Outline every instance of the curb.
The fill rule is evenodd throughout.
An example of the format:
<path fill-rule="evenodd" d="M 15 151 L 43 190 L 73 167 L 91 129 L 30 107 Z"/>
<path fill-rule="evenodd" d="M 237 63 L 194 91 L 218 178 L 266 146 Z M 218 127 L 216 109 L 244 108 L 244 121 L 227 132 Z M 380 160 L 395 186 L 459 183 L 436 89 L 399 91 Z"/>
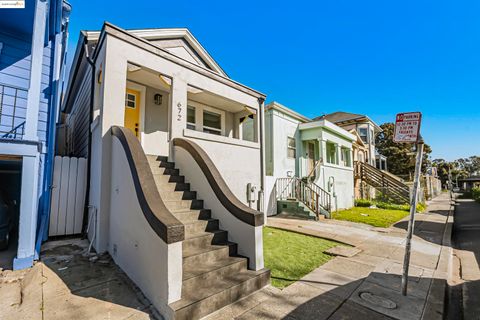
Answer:
<path fill-rule="evenodd" d="M 448 216 L 445 222 L 445 226 L 442 241 L 442 246 L 437 265 L 432 277 L 433 278 L 427 295 L 427 299 L 424 307 L 421 319 L 424 320 L 439 320 L 444 318 L 445 314 L 445 303 L 447 296 L 447 292 L 448 286 L 447 281 L 450 277 L 452 268 L 453 258 L 452 252 L 453 252 L 451 240 L 452 235 L 454 218 L 453 214 L 454 208 L 454 204 L 455 198 L 450 203 L 450 207 Z"/>

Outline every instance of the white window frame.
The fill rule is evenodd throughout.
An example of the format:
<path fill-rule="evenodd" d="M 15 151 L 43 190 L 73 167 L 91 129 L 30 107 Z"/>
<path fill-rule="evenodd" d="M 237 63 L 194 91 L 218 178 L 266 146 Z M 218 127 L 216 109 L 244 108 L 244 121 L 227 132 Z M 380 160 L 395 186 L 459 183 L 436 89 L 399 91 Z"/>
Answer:
<path fill-rule="evenodd" d="M 187 101 L 187 105 L 195 108 L 195 130 L 193 131 L 198 131 L 203 132 L 208 134 L 208 132 L 204 132 L 203 119 L 203 112 L 205 111 L 218 114 L 220 115 L 220 120 L 221 128 L 219 132 L 221 136 L 225 136 L 225 111 L 191 100 Z M 216 128 L 206 127 L 207 129 L 215 131 L 219 129 Z M 191 130 L 193 129 L 188 129 Z M 211 134 L 214 135 L 216 134 Z"/>
<path fill-rule="evenodd" d="M 341 152 L 341 156 L 340 154 L 341 160 L 341 162 L 343 166 L 347 167 L 351 167 L 350 152 L 351 151 L 349 148 L 345 147 L 342 147 L 340 148 Z"/>
<path fill-rule="evenodd" d="M 135 109 L 139 106 L 137 106 L 137 101 L 136 96 L 127 92 L 125 94 L 125 107 L 131 109 Z M 128 103 L 128 102 L 132 102 L 134 105 L 133 107 L 129 106 Z M 128 97 L 130 95 L 131 95 L 135 98 L 133 100 Z"/>
<path fill-rule="evenodd" d="M 364 137 L 366 138 L 366 141 L 363 141 L 363 139 L 360 140 L 362 140 L 362 142 L 369 144 L 370 142 L 370 137 L 369 139 L 370 132 L 368 126 L 366 127 L 362 127 L 358 128 L 358 133 L 361 139 L 363 137 L 361 134 L 361 131 L 364 130 L 366 131 Z"/>
<path fill-rule="evenodd" d="M 325 145 L 326 151 L 326 163 L 331 164 L 338 165 L 338 160 L 339 158 L 338 153 L 338 149 L 337 144 L 331 141 L 327 141 Z M 333 157 L 333 162 L 330 162 L 329 159 L 328 144 L 333 145 L 334 154 Z"/>
<path fill-rule="evenodd" d="M 296 140 L 294 137 L 287 136 L 287 158 L 291 159 L 295 159 L 297 155 Z M 289 156 L 289 150 L 294 150 L 294 156 L 292 157 Z M 290 139 L 294 141 L 294 145 L 296 146 L 292 147 L 290 146 L 289 141 Z"/>
<path fill-rule="evenodd" d="M 187 107 L 187 129 L 192 130 L 196 130 L 197 126 L 196 121 L 197 120 L 197 116 L 196 111 L 197 113 L 197 108 L 195 106 L 188 104 Z M 188 109 L 192 108 L 194 112 L 194 121 L 196 122 L 191 123 L 192 122 L 188 122 Z M 193 126 L 193 128 L 188 128 L 189 124 L 191 126 Z"/>
<path fill-rule="evenodd" d="M 253 114 L 253 118 L 249 118 L 250 114 L 246 114 L 245 117 L 248 118 L 244 120 L 244 121 L 239 124 L 239 139 L 244 141 L 257 142 L 257 132 L 256 128 L 257 124 L 257 115 L 255 114 Z M 253 134 L 253 141 L 251 140 L 246 140 L 244 136 L 245 132 L 243 127 L 245 122 L 250 120 L 254 122 L 252 124 Z M 240 116 L 239 119 L 241 118 Z"/>

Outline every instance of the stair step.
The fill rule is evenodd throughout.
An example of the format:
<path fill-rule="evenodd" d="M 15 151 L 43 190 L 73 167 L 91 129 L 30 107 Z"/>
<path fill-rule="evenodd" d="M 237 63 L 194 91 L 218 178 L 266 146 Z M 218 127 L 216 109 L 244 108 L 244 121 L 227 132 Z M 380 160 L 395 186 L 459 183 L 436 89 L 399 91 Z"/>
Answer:
<path fill-rule="evenodd" d="M 192 220 L 184 223 L 185 229 L 185 233 L 188 237 L 188 235 L 198 234 L 204 232 L 211 232 L 219 229 L 219 220 L 217 219 L 213 219 L 209 218 L 211 219 L 196 220 Z"/>
<path fill-rule="evenodd" d="M 153 166 L 157 166 L 167 168 L 175 168 L 175 164 L 174 162 L 170 162 L 169 163 L 168 158 L 159 156 L 151 155 L 147 155 L 147 159 L 150 165 Z"/>
<path fill-rule="evenodd" d="M 257 290 L 261 289 L 269 283 L 270 274 L 269 270 L 263 269 L 258 271 L 247 270 L 230 275 L 222 279 L 218 279 L 206 286 L 182 292 L 182 299 L 169 305 L 175 313 L 175 319 L 198 319 L 213 312 L 242 298 Z"/>
<path fill-rule="evenodd" d="M 203 263 L 196 265 L 185 265 L 183 269 L 183 282 L 187 281 L 187 280 L 201 276 L 202 278 L 206 274 L 213 272 L 220 269 L 227 268 L 248 268 L 247 264 L 248 260 L 243 257 L 228 257 L 224 259 L 217 260 L 211 263 Z"/>
<path fill-rule="evenodd" d="M 158 187 L 160 192 L 165 191 L 190 191 L 190 183 L 184 183 L 164 182 L 163 184 L 163 181 L 156 185 Z"/>
<path fill-rule="evenodd" d="M 187 236 L 183 242 L 182 249 L 186 252 L 190 252 L 198 248 L 208 248 L 212 245 L 221 245 L 228 242 L 228 233 L 223 230 L 217 230 L 212 232 L 202 232 Z"/>
<path fill-rule="evenodd" d="M 196 191 L 169 191 L 159 190 L 160 195 L 164 201 L 177 200 L 192 200 L 196 199 L 197 195 Z"/>
<path fill-rule="evenodd" d="M 192 210 L 190 209 L 181 208 L 176 210 L 171 210 L 171 211 L 177 219 L 178 219 L 183 223 L 187 223 L 193 221 L 199 220 L 210 219 L 211 217 L 211 210 L 209 209 L 194 209 Z"/>
<path fill-rule="evenodd" d="M 184 266 L 189 264 L 198 265 L 202 263 L 211 263 L 216 260 L 225 259 L 231 255 L 235 256 L 237 251 L 237 243 L 227 242 L 224 244 L 220 244 L 210 245 L 203 247 L 189 247 L 183 249 L 183 264 Z"/>
<path fill-rule="evenodd" d="M 228 259 L 217 261 L 213 264 L 203 265 L 196 266 L 204 272 L 198 273 L 190 273 L 188 278 L 183 277 L 182 288 L 182 292 L 190 292 L 198 290 L 198 288 L 202 288 L 211 286 L 219 280 L 217 279 L 231 279 L 232 276 L 247 271 L 247 259 L 243 257 L 232 257 Z"/>
<path fill-rule="evenodd" d="M 183 209 L 203 209 L 203 200 L 195 199 L 191 199 L 193 200 L 164 200 L 164 202 L 167 208 L 172 211 L 172 210 Z"/>
<path fill-rule="evenodd" d="M 157 187 L 163 185 L 163 184 L 174 183 L 185 183 L 185 177 L 180 175 L 164 175 L 162 171 L 162 173 L 155 173 L 152 169 L 153 176 L 156 183 Z"/>

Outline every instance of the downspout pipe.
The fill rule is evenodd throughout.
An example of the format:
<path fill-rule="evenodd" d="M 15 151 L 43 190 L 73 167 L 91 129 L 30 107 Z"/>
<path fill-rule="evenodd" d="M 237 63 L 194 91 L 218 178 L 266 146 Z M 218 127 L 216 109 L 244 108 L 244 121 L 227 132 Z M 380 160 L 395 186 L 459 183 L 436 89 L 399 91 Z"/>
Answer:
<path fill-rule="evenodd" d="M 259 97 L 261 98 L 258 98 L 259 108 L 259 125 L 260 129 L 259 130 L 260 152 L 260 188 L 259 193 L 261 196 L 261 200 L 259 196 L 257 208 L 260 212 L 265 210 L 264 205 L 264 169 L 264 140 L 263 138 L 264 134 L 263 130 L 264 131 L 263 127 L 264 127 L 263 121 L 264 115 L 263 113 L 264 111 L 262 107 L 265 100 L 263 97 Z"/>
<path fill-rule="evenodd" d="M 87 61 L 91 68 L 91 77 L 90 100 L 90 105 L 88 127 L 88 143 L 87 166 L 86 194 L 86 198 L 84 212 L 84 221 L 83 225 L 85 230 L 85 221 L 88 220 L 90 196 L 91 167 L 92 140 L 92 136 L 91 125 L 93 121 L 94 102 L 95 84 L 95 80 L 96 68 L 94 60 L 90 56 L 88 45 L 88 40 L 89 39 L 85 38 L 84 43 L 84 49 L 86 61 Z"/>

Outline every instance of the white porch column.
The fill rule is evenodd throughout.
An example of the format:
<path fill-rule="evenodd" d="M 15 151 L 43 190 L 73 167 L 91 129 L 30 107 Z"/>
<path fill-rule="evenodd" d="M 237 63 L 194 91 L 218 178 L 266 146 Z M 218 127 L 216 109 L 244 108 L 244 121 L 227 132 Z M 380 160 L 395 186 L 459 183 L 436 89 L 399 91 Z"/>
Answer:
<path fill-rule="evenodd" d="M 171 92 L 171 107 L 169 111 L 169 122 L 170 140 L 177 137 L 183 137 L 183 131 L 186 127 L 187 107 L 187 82 L 178 75 L 173 77 L 172 81 Z M 173 144 L 170 144 L 170 148 L 169 157 L 171 161 L 175 161 L 174 160 Z"/>
<path fill-rule="evenodd" d="M 47 1 L 37 0 L 36 3 L 32 37 L 31 58 L 30 80 L 27 101 L 27 108 L 24 139 L 36 141 L 38 140 L 38 124 L 39 106 L 41 91 L 41 84 L 43 53 L 45 37 L 46 19 L 47 10 L 48 8 Z"/>
<path fill-rule="evenodd" d="M 336 164 L 339 165 L 340 165 L 341 155 L 341 146 L 339 144 L 335 144 L 336 152 Z"/>
<path fill-rule="evenodd" d="M 92 148 L 91 187 L 90 192 L 92 199 L 91 204 L 93 204 L 97 212 L 97 222 L 95 248 L 98 252 L 108 251 L 109 237 L 111 182 L 111 169 L 112 165 L 111 154 L 112 146 L 111 127 L 115 125 L 124 126 L 125 95 L 127 74 L 127 61 L 124 56 L 117 54 L 115 48 L 111 48 L 110 44 L 107 39 L 105 54 L 103 60 L 100 55 L 96 62 L 96 90 L 95 110 L 98 106 L 100 112 L 98 125 L 92 130 Z M 98 77 L 101 69 L 104 78 L 100 80 L 100 84 Z"/>
<path fill-rule="evenodd" d="M 325 164 L 326 161 L 327 154 L 326 151 L 326 141 L 321 139 L 318 139 L 319 146 L 320 150 L 319 155 L 321 159 L 322 159 Z"/>
<path fill-rule="evenodd" d="M 35 241 L 37 222 L 38 201 L 39 155 L 38 153 L 34 156 L 24 156 L 22 166 L 21 196 L 20 203 L 19 236 L 17 254 L 13 264 L 15 270 L 26 268 L 32 266 L 33 262 L 35 246 Z"/>

